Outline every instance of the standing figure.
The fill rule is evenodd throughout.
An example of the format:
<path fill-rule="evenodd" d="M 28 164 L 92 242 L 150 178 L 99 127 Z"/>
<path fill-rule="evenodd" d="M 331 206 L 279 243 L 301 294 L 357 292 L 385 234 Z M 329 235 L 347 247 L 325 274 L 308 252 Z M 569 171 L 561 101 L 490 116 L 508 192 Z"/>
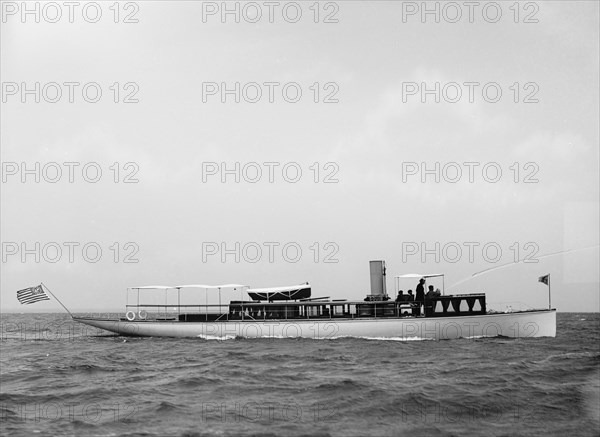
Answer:
<path fill-rule="evenodd" d="M 416 288 L 416 294 L 415 301 L 422 302 L 424 301 L 425 297 L 425 282 L 426 282 L 425 278 L 421 278 Z"/>
<path fill-rule="evenodd" d="M 426 282 L 425 278 L 421 278 L 418 285 L 417 284 L 416 291 L 415 302 L 419 305 L 417 306 L 419 315 L 421 312 L 421 306 L 423 305 L 425 298 L 425 282 Z"/>

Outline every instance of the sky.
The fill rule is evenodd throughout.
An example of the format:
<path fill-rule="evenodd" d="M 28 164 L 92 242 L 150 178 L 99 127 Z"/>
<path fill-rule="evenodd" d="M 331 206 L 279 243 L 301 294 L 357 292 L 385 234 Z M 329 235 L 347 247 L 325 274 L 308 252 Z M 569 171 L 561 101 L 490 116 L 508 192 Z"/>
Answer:
<path fill-rule="evenodd" d="M 62 312 L 55 300 L 21 307 L 15 291 L 43 282 L 71 311 L 124 311 L 127 286 L 237 283 L 259 288 L 310 282 L 314 296 L 359 299 L 370 293 L 369 260 L 386 260 L 388 293 L 417 286 L 411 281 L 395 284 L 393 276 L 408 273 L 445 273 L 444 281 L 429 280 L 447 293 L 487 292 L 488 307 L 548 308 L 548 287 L 537 278 L 550 273 L 553 308 L 565 312 L 599 311 L 599 4 L 593 1 L 479 2 L 471 9 L 462 2 L 352 1 L 324 2 L 202 2 L 196 1 L 82 2 L 71 10 L 62 2 L 2 2 L 0 77 L 2 84 L 0 135 L 2 170 L 1 205 L 1 311 Z"/>

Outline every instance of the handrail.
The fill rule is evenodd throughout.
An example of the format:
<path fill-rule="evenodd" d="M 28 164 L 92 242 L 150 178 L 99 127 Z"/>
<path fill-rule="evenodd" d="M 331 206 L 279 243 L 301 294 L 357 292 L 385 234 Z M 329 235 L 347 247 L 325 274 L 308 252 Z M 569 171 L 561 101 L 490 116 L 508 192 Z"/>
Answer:
<path fill-rule="evenodd" d="M 369 305 L 382 304 L 392 304 L 396 302 L 394 300 L 382 301 L 364 301 L 340 301 L 336 302 L 332 301 L 318 302 L 289 302 L 285 301 L 269 302 L 238 302 L 223 304 L 205 304 L 183 305 L 148 304 L 129 304 L 125 307 L 145 307 L 154 308 L 163 307 L 175 308 L 198 307 L 218 307 L 241 306 L 247 307 L 278 306 L 312 306 L 335 305 L 333 306 L 363 304 Z"/>
<path fill-rule="evenodd" d="M 391 304 L 396 302 L 394 300 L 380 301 L 366 301 L 362 300 L 354 301 L 333 301 L 277 301 L 273 302 L 241 301 L 233 301 L 228 303 L 216 304 L 193 304 L 185 305 L 145 304 L 141 303 L 135 304 L 127 304 L 126 308 L 148 307 L 149 308 L 170 308 L 213 307 L 228 307 L 232 306 L 237 307 L 258 307 L 267 306 L 271 307 L 280 306 L 312 306 L 335 305 L 354 305 L 358 304 L 365 305 Z M 470 294 L 457 294 L 453 295 L 437 296 L 429 299 L 436 300 L 446 300 L 454 298 L 459 298 L 463 299 L 469 297 L 485 297 L 485 293 L 472 293 Z"/>
<path fill-rule="evenodd" d="M 218 304 L 180 304 L 176 305 L 154 304 L 126 304 L 126 310 L 142 313 L 147 311 L 151 313 L 141 318 L 162 319 L 185 321 L 195 321 L 199 318 L 208 322 L 239 320 L 255 321 L 273 319 L 324 319 L 372 317 L 376 318 L 405 317 L 409 314 L 413 317 L 430 316 L 442 314 L 447 315 L 457 315 L 482 311 L 486 310 L 485 294 L 473 294 L 442 296 L 427 298 L 422 302 L 416 301 L 405 301 L 397 302 L 392 300 L 378 301 L 322 301 L 318 302 L 294 301 L 263 302 L 251 301 L 234 301 Z M 441 302 L 441 307 L 436 308 L 436 302 Z M 461 308 L 466 301 L 467 308 Z M 478 308 L 473 308 L 478 302 Z"/>

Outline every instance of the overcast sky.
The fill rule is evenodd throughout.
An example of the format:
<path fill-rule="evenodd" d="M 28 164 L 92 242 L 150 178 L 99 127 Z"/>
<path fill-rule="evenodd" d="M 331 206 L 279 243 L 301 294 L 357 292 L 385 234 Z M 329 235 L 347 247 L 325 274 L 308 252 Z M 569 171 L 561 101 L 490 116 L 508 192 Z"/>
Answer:
<path fill-rule="evenodd" d="M 394 274 L 444 272 L 446 293 L 487 292 L 490 303 L 548 307 L 548 289 L 537 277 L 550 273 L 554 307 L 561 311 L 599 311 L 599 112 L 599 5 L 594 2 L 482 2 L 471 10 L 462 3 L 426 3 L 432 13 L 422 15 L 421 2 L 357 1 L 279 3 L 271 9 L 263 3 L 226 3 L 235 12 L 222 16 L 222 2 L 122 2 L 118 9 L 84 3 L 71 11 L 62 3 L 30 3 L 31 13 L 22 14 L 22 2 L 2 2 L 1 57 L 2 260 L 1 311 L 61 311 L 56 301 L 20 306 L 15 291 L 44 282 L 71 310 L 123 310 L 127 286 L 237 283 L 263 287 L 311 282 L 314 296 L 361 299 L 369 292 L 369 260 L 387 260 L 389 293 L 395 296 Z M 509 264 L 451 287 L 477 272 Z M 400 286 L 405 290 L 417 286 L 411 281 Z"/>

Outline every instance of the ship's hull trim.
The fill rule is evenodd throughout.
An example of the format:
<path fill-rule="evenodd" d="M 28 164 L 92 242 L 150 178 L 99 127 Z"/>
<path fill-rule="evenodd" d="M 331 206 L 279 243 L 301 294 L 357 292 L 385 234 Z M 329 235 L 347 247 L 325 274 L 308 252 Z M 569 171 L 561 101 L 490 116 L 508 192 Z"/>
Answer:
<path fill-rule="evenodd" d="M 408 340 L 438 340 L 500 336 L 512 338 L 556 337 L 556 309 L 467 316 L 442 317 L 326 319 L 206 322 L 155 321 L 146 320 L 132 321 L 82 317 L 72 317 L 75 321 L 121 335 L 148 337 L 168 337 L 218 339 L 249 338 L 294 338 L 333 339 L 347 337 Z"/>

